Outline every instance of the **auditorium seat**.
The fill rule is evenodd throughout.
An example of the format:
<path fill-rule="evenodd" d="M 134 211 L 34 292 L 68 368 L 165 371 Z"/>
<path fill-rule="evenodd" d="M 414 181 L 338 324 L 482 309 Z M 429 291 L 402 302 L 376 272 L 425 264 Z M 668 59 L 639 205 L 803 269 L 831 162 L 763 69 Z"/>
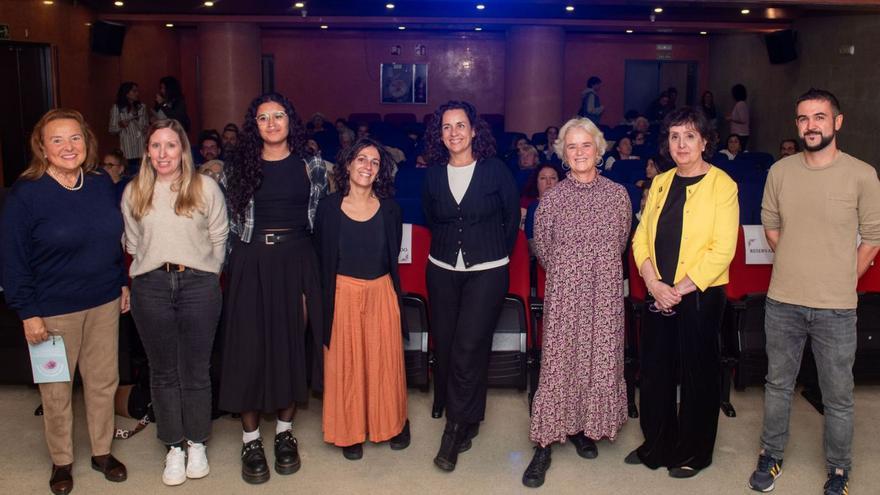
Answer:
<path fill-rule="evenodd" d="M 858 342 L 856 358 L 853 369 L 854 376 L 858 380 L 875 380 L 880 379 L 880 254 L 878 254 L 873 263 L 859 280 L 857 287 L 858 295 L 857 322 L 857 334 Z"/>
<path fill-rule="evenodd" d="M 638 378 L 640 366 L 639 357 L 639 337 L 646 307 L 648 292 L 633 255 L 632 249 L 628 249 L 625 254 L 628 271 L 628 282 L 629 294 L 626 301 L 626 329 L 624 355 L 624 374 L 626 382 L 628 416 L 636 419 L 639 415 L 635 400 L 635 389 Z"/>
<path fill-rule="evenodd" d="M 408 339 L 404 343 L 405 366 L 408 386 L 417 387 L 424 392 L 428 392 L 430 366 L 429 353 L 429 341 L 428 296 L 425 278 L 425 274 L 430 246 L 430 233 L 426 227 L 412 224 L 411 263 L 398 265 L 402 294 L 402 310 L 408 329 Z"/>
<path fill-rule="evenodd" d="M 489 126 L 493 132 L 500 132 L 505 130 L 505 120 L 504 115 L 500 114 L 480 114 L 479 117 L 485 121 Z"/>
<path fill-rule="evenodd" d="M 505 298 L 493 338 L 492 351 L 490 355 L 488 384 L 492 387 L 514 387 L 523 391 L 527 389 L 528 369 L 528 348 L 527 343 L 530 319 L 529 297 L 530 293 L 528 245 L 524 233 L 519 230 L 514 250 L 510 256 L 509 269 L 510 276 L 508 293 Z"/>
<path fill-rule="evenodd" d="M 368 113 L 351 113 L 348 118 L 349 126 L 356 126 L 360 123 L 365 123 L 370 124 L 383 121 L 379 113 L 366 112 Z"/>
<path fill-rule="evenodd" d="M 538 387 L 541 362 L 542 341 L 543 333 L 543 315 L 546 284 L 546 273 L 542 265 L 536 260 L 534 264 L 534 271 L 535 275 L 532 286 L 534 292 L 534 296 L 530 300 L 531 323 L 530 330 L 528 337 L 529 357 L 528 361 L 529 365 L 529 392 L 528 397 L 530 413 L 536 391 Z"/>
<path fill-rule="evenodd" d="M 384 115 L 383 121 L 387 124 L 401 128 L 409 124 L 412 124 L 417 122 L 415 114 L 411 113 L 389 113 Z"/>

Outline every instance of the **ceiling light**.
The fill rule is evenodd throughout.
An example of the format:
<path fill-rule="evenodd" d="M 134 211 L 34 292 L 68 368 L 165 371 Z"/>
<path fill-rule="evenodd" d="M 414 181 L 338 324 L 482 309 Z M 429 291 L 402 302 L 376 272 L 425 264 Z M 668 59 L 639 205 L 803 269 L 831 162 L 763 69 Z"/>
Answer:
<path fill-rule="evenodd" d="M 115 6 L 120 7 L 124 6 L 124 2 L 120 1 L 115 1 L 114 4 Z"/>
<path fill-rule="evenodd" d="M 709 33 L 706 31 L 700 31 L 700 33 L 698 34 L 702 35 L 706 35 Z"/>
<path fill-rule="evenodd" d="M 407 28 L 404 26 L 398 26 L 398 30 L 404 30 Z"/>
<path fill-rule="evenodd" d="M 385 5 L 386 9 L 393 9 L 395 8 L 395 4 L 391 3 L 389 3 Z"/>
<path fill-rule="evenodd" d="M 172 23 L 167 23 L 166 22 L 165 27 L 170 28 L 174 27 L 174 24 Z"/>
<path fill-rule="evenodd" d="M 212 1 L 206 1 L 202 4 L 207 7 L 212 7 L 214 6 L 214 2 Z"/>
<path fill-rule="evenodd" d="M 574 6 L 570 5 L 569 5 L 565 7 L 565 9 L 566 11 L 571 12 L 575 10 Z"/>
<path fill-rule="evenodd" d="M 43 2 L 42 3 L 46 5 L 53 5 L 54 3 L 54 1 L 52 0 L 43 0 Z"/>
<path fill-rule="evenodd" d="M 741 12 L 741 14 L 746 15 L 750 13 L 750 10 L 748 9 L 742 9 Z"/>
<path fill-rule="evenodd" d="M 303 2 L 296 2 L 294 5 L 295 8 L 303 8 L 305 7 L 305 3 Z"/>
<path fill-rule="evenodd" d="M 327 25 L 322 25 L 321 24 L 320 29 L 328 29 L 329 26 Z"/>
<path fill-rule="evenodd" d="M 485 9 L 485 5 L 483 4 L 477 4 L 476 7 L 477 10 L 483 10 Z"/>
<path fill-rule="evenodd" d="M 661 7 L 657 7 L 653 9 L 654 13 L 661 13 L 663 12 L 663 8 Z"/>
<path fill-rule="evenodd" d="M 475 27 L 474 30 L 477 31 L 482 31 L 482 28 L 480 27 Z"/>
<path fill-rule="evenodd" d="M 632 34 L 634 31 L 631 29 L 627 29 L 625 32 L 628 34 Z"/>

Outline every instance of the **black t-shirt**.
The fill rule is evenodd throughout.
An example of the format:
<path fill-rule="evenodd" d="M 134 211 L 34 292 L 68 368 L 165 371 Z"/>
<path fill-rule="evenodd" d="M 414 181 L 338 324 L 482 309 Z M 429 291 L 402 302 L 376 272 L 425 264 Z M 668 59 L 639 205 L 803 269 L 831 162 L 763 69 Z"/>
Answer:
<path fill-rule="evenodd" d="M 658 220 L 655 245 L 656 260 L 661 279 L 665 283 L 673 286 L 681 243 L 684 206 L 686 198 L 686 188 L 699 182 L 706 174 L 693 177 L 682 177 L 675 174 Z"/>
<path fill-rule="evenodd" d="M 383 216 L 380 208 L 368 221 L 357 221 L 350 218 L 343 212 L 341 216 L 340 228 L 338 274 L 365 280 L 372 280 L 389 273 L 390 269 L 387 253 L 386 239 Z"/>
<path fill-rule="evenodd" d="M 280 229 L 298 231 L 308 230 L 308 209 L 310 193 L 310 182 L 306 172 L 305 163 L 301 157 L 293 153 L 280 161 L 269 161 L 261 160 L 263 176 L 260 186 L 254 193 L 254 229 L 256 233 L 269 229 L 275 230 Z"/>

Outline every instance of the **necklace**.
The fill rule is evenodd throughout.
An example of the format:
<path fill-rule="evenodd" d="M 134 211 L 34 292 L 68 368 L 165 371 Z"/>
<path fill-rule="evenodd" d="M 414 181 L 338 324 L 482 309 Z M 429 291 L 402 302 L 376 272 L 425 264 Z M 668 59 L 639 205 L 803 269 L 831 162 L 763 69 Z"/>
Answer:
<path fill-rule="evenodd" d="M 78 177 L 73 186 L 69 186 L 65 184 L 57 174 L 51 168 L 46 170 L 52 178 L 58 182 L 61 186 L 70 191 L 76 191 L 82 188 L 84 183 L 83 171 L 82 168 L 79 168 L 79 173 Z"/>

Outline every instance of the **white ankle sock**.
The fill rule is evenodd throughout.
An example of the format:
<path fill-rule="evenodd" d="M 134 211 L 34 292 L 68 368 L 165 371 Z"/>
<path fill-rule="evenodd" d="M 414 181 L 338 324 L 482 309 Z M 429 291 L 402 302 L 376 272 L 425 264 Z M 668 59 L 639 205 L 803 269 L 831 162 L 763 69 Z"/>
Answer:
<path fill-rule="evenodd" d="M 292 429 L 292 421 L 283 421 L 279 419 L 276 424 L 276 435 Z"/>
<path fill-rule="evenodd" d="M 257 429 L 252 432 L 243 431 L 242 439 L 245 444 L 260 438 L 260 431 L 258 427 Z"/>

